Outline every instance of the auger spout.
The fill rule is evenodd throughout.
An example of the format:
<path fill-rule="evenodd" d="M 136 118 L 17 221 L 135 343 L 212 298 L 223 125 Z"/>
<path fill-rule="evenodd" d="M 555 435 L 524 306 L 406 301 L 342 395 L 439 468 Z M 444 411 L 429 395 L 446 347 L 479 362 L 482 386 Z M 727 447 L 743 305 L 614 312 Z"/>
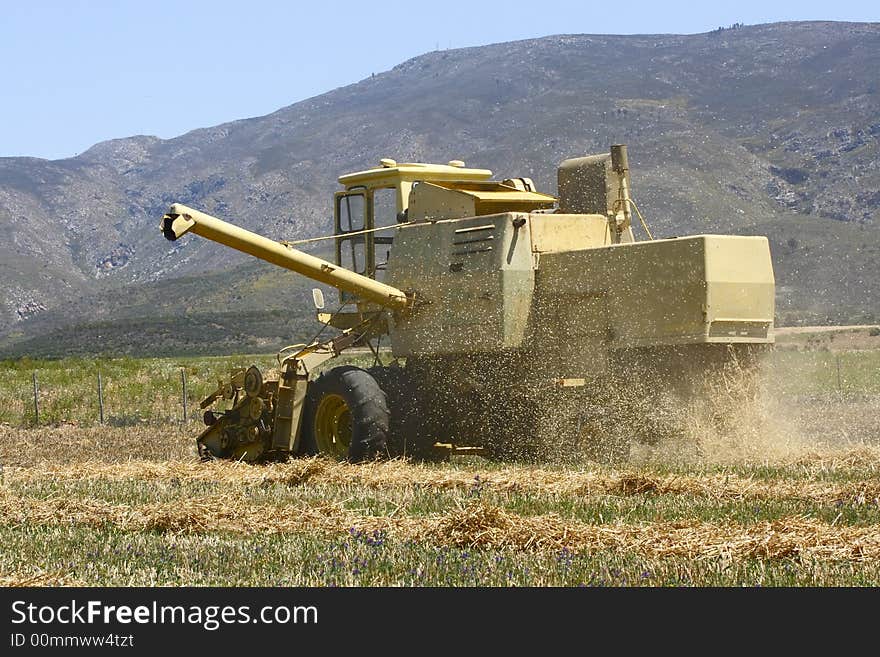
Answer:
<path fill-rule="evenodd" d="M 404 310 L 411 305 L 410 298 L 401 290 L 300 251 L 181 204 L 173 204 L 162 219 L 161 230 L 166 239 L 173 241 L 190 232 L 300 274 L 317 281 L 348 292 L 392 310 Z"/>

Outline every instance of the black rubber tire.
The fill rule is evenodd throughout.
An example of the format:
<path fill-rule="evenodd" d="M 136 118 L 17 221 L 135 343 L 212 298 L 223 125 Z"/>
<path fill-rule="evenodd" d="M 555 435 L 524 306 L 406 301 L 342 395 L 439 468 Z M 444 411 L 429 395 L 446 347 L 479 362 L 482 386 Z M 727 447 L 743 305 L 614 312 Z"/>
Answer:
<path fill-rule="evenodd" d="M 318 453 L 315 435 L 316 409 L 325 395 L 337 395 L 342 397 L 348 407 L 352 421 L 351 438 L 346 461 L 357 462 L 388 457 L 387 447 L 390 423 L 390 415 L 386 395 L 374 377 L 364 370 L 354 366 L 340 366 L 323 373 L 314 381 L 309 384 L 302 423 L 301 453 Z"/>
<path fill-rule="evenodd" d="M 425 387 L 406 368 L 392 364 L 388 366 L 375 366 L 367 370 L 377 381 L 386 394 L 390 415 L 390 427 L 387 444 L 388 452 L 391 457 L 405 458 L 420 461 L 439 461 L 448 459 L 449 451 L 434 448 L 436 433 L 431 425 L 430 412 L 431 406 L 425 398 Z"/>

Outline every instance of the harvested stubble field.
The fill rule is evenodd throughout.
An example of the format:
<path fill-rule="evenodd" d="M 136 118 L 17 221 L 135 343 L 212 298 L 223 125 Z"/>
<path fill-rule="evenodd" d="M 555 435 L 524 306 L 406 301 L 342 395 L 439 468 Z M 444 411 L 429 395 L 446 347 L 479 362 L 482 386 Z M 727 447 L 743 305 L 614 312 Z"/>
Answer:
<path fill-rule="evenodd" d="M 736 436 L 693 435 L 693 444 L 637 448 L 628 464 L 610 468 L 571 454 L 551 455 L 541 464 L 492 463 L 475 457 L 456 457 L 444 464 L 419 464 L 400 460 L 353 465 L 312 458 L 262 466 L 223 462 L 197 463 L 192 440 L 199 425 L 138 423 L 100 426 L 81 418 L 34 428 L 25 422 L 0 425 L 0 583 L 7 585 L 103 585 L 506 586 L 510 585 L 707 586 L 877 586 L 880 580 L 880 405 L 875 352 L 865 352 L 844 362 L 845 390 L 838 389 L 836 362 L 814 353 L 785 352 L 776 357 L 759 421 L 745 422 Z M 158 361 L 126 363 L 126 372 L 141 381 L 155 375 Z M 173 401 L 172 384 L 158 393 Z M 171 383 L 177 363 L 166 363 Z"/>

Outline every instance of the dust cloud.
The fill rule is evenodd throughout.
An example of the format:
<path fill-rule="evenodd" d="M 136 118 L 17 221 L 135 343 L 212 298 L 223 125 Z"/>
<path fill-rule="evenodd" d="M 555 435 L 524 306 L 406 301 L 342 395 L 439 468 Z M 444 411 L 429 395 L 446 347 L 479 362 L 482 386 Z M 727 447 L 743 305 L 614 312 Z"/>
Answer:
<path fill-rule="evenodd" d="M 662 377 L 641 371 L 628 371 L 621 379 L 624 383 L 605 396 L 604 403 L 592 416 L 581 408 L 576 440 L 559 440 L 565 433 L 558 422 L 550 422 L 540 439 L 544 458 L 557 463 L 573 464 L 591 460 L 634 466 L 649 465 L 686 465 L 785 464 L 799 459 L 867 447 L 880 448 L 880 396 L 863 393 L 843 393 L 832 390 L 802 395 L 791 392 L 791 377 L 807 376 L 810 372 L 778 366 L 768 353 L 748 363 L 734 357 L 707 371 L 696 384 L 684 392 Z M 557 411 L 559 418 L 571 411 Z"/>

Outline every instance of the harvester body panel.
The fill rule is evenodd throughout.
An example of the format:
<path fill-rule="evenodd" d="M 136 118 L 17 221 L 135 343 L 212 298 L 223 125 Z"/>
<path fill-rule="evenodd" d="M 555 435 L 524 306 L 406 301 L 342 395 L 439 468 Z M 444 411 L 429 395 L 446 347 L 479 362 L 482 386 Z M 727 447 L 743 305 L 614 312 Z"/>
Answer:
<path fill-rule="evenodd" d="M 766 237 L 704 235 L 608 245 L 608 228 L 599 228 L 599 216 L 505 213 L 494 215 L 433 222 L 399 233 L 390 262 L 387 281 L 398 288 L 424 290 L 424 302 L 416 312 L 398 317 L 391 326 L 392 351 L 396 357 L 450 353 L 481 353 L 524 348 L 550 354 L 561 344 L 590 342 L 609 349 L 717 342 L 773 342 L 774 280 Z"/>
<path fill-rule="evenodd" d="M 607 322 L 605 341 L 610 349 L 719 341 L 713 327 L 716 321 L 735 322 L 745 328 L 735 334 L 724 334 L 725 342 L 773 342 L 774 280 L 766 237 L 699 235 L 689 237 L 621 244 L 603 248 L 542 255 L 537 294 L 548 294 L 574 305 L 581 299 L 602 298 Z"/>
<path fill-rule="evenodd" d="M 394 356 L 407 357 L 415 354 L 484 353 L 521 347 L 528 327 L 529 311 L 534 291 L 534 264 L 527 215 L 506 213 L 495 215 L 429 222 L 399 232 L 389 261 L 388 280 L 390 284 L 424 291 L 423 301 L 413 312 L 395 318 L 391 331 L 391 343 Z"/>

